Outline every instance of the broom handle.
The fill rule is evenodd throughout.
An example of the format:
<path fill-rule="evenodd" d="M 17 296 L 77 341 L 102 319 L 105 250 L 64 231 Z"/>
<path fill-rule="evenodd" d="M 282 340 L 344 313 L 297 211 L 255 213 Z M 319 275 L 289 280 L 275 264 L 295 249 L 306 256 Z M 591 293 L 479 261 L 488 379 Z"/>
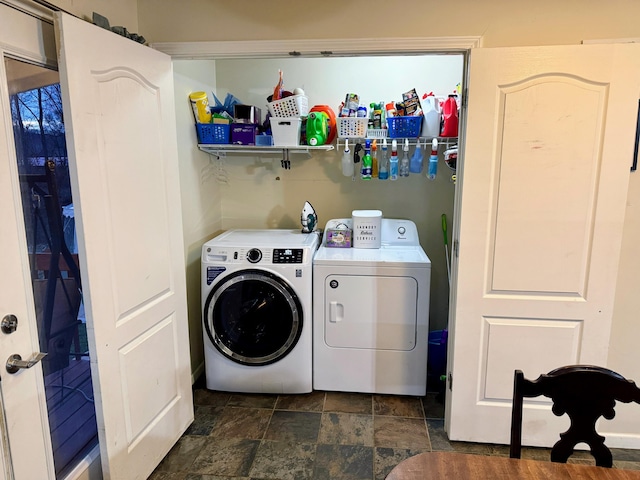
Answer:
<path fill-rule="evenodd" d="M 449 286 L 451 286 L 451 277 L 448 245 L 447 224 L 446 215 L 442 214 L 441 218 L 442 224 L 442 229 L 444 241 L 445 254 Z"/>

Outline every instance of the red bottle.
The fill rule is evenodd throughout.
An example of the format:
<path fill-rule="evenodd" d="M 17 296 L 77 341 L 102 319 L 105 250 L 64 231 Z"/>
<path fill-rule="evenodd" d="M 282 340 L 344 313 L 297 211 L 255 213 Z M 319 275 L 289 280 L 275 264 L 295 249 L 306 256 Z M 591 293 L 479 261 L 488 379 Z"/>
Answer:
<path fill-rule="evenodd" d="M 444 102 L 442 106 L 443 128 L 442 127 L 441 137 L 458 137 L 458 124 L 459 124 L 457 103 L 454 95 L 449 95 L 447 99 Z"/>

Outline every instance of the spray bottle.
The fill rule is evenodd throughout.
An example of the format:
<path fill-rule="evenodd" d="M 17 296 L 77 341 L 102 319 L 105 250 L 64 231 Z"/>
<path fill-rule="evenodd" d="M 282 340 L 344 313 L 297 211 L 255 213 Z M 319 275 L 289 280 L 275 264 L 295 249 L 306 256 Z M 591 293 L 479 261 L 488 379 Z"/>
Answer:
<path fill-rule="evenodd" d="M 387 141 L 385 137 L 382 146 L 382 156 L 379 163 L 379 169 L 378 176 L 379 180 L 387 180 L 389 177 L 389 161 L 387 149 Z"/>
<path fill-rule="evenodd" d="M 410 173 L 414 173 L 421 174 L 423 167 L 423 155 L 419 137 L 418 139 L 415 150 L 410 160 Z"/>
<path fill-rule="evenodd" d="M 390 180 L 398 180 L 398 173 L 399 169 L 398 165 L 397 148 L 397 140 L 393 139 L 392 144 L 391 156 L 390 160 L 389 175 Z"/>
<path fill-rule="evenodd" d="M 409 172 L 410 162 L 408 154 L 409 148 L 409 140 L 405 137 L 405 142 L 403 148 L 403 157 L 400 163 L 399 170 L 399 175 L 402 177 L 409 177 Z"/>
<path fill-rule="evenodd" d="M 379 169 L 377 155 L 377 141 L 374 139 L 372 143 L 371 149 L 372 167 L 372 178 L 378 178 L 379 173 Z"/>
<path fill-rule="evenodd" d="M 372 177 L 372 168 L 371 145 L 371 140 L 367 139 L 365 141 L 365 153 L 362 158 L 361 179 L 366 180 L 370 180 Z"/>
<path fill-rule="evenodd" d="M 437 172 L 438 162 L 438 142 L 435 137 L 432 141 L 431 156 L 430 154 L 429 162 L 427 178 L 430 180 L 435 180 Z"/>
<path fill-rule="evenodd" d="M 348 139 L 345 139 L 345 146 L 343 155 L 342 160 L 342 171 L 343 175 L 348 177 L 353 175 L 354 171 L 354 164 L 352 160 L 348 143 Z"/>

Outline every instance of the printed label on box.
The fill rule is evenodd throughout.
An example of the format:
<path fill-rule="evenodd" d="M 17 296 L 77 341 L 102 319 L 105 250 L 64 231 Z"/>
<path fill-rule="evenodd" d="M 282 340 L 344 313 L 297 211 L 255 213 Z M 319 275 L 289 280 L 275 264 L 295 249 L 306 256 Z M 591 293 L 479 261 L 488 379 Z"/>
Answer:
<path fill-rule="evenodd" d="M 327 229 L 326 244 L 327 247 L 350 248 L 352 239 L 352 231 L 347 229 Z"/>

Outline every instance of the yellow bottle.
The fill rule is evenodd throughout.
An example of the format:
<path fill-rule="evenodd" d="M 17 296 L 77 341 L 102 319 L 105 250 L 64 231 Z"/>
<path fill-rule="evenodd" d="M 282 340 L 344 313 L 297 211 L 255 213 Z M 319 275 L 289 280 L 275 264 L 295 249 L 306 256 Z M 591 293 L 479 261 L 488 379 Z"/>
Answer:
<path fill-rule="evenodd" d="M 193 111 L 196 123 L 210 123 L 212 117 L 209 106 L 208 99 L 206 92 L 201 91 L 197 92 L 192 92 L 189 96 Z"/>

